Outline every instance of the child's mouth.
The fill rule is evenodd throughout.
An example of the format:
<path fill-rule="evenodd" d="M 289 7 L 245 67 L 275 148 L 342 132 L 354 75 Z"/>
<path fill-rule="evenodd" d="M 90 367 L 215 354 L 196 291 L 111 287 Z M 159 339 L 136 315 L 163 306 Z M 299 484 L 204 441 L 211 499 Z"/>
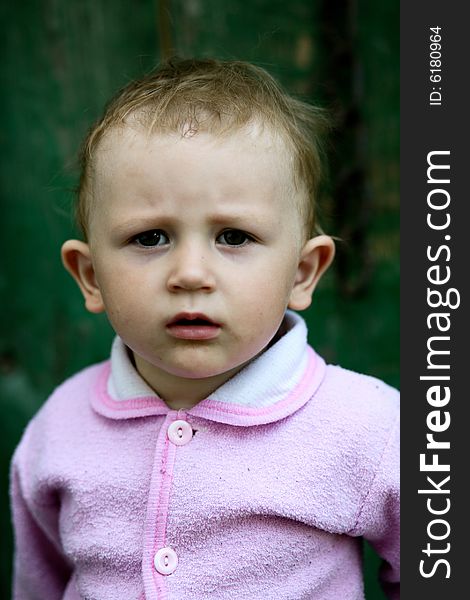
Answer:
<path fill-rule="evenodd" d="M 205 315 L 198 313 L 180 313 L 168 322 L 166 326 L 167 332 L 173 337 L 181 339 L 196 340 L 204 340 L 216 338 L 220 331 L 220 325 Z"/>

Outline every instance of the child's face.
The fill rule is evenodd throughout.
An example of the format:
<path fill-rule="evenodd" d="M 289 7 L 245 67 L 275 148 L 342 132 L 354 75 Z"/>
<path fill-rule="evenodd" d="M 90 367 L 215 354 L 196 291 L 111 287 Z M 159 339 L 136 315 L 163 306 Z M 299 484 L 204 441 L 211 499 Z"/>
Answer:
<path fill-rule="evenodd" d="M 323 235 L 305 243 L 287 155 L 271 136 L 251 130 L 220 138 L 202 132 L 186 139 L 175 135 L 147 135 L 130 129 L 109 133 L 99 150 L 93 183 L 89 246 L 75 240 L 67 241 L 63 250 L 64 262 L 79 283 L 89 309 L 94 312 L 105 310 L 115 330 L 134 353 L 138 369 L 158 387 L 159 374 L 194 379 L 226 374 L 226 380 L 267 346 L 278 330 L 287 307 L 302 309 L 307 307 L 316 282 L 331 260 L 333 252 L 331 240 Z"/>

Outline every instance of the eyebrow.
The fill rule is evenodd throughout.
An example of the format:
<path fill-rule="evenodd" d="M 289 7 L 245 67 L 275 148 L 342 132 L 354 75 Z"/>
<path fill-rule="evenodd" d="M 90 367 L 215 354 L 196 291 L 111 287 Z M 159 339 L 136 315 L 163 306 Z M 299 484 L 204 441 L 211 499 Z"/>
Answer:
<path fill-rule="evenodd" d="M 129 219 L 111 228 L 112 235 L 125 235 L 135 230 L 141 230 L 158 229 L 173 226 L 178 223 L 179 218 L 165 215 L 150 215 L 147 217 L 137 217 Z M 221 225 L 229 223 L 235 227 L 238 225 L 246 227 L 250 224 L 260 224 L 260 216 L 252 213 L 234 214 L 236 213 L 218 213 L 209 216 L 208 221 L 214 225 Z"/>
<path fill-rule="evenodd" d="M 111 227 L 111 232 L 116 235 L 127 234 L 132 231 L 137 230 L 141 230 L 157 228 L 161 228 L 169 225 L 174 222 L 174 219 L 162 216 L 161 217 L 154 215 L 150 215 L 147 217 L 137 217 L 131 218 L 123 222 Z"/>
<path fill-rule="evenodd" d="M 246 226 L 247 223 L 254 223 L 259 222 L 259 215 L 256 215 L 256 213 L 251 213 L 245 212 L 241 214 L 225 213 L 211 215 L 208 220 L 213 224 L 223 224 L 228 221 L 231 223 L 236 225 L 238 223 Z"/>

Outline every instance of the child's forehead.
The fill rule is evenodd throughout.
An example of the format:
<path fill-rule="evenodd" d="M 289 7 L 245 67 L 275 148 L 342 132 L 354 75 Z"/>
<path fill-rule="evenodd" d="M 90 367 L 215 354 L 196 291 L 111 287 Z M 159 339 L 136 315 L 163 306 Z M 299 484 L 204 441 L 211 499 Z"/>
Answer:
<path fill-rule="evenodd" d="M 177 132 L 151 132 L 133 127 L 116 128 L 102 142 L 102 146 L 96 157 L 93 195 L 95 210 L 100 204 L 109 216 L 115 214 L 116 204 L 121 206 L 125 198 L 147 198 L 149 205 L 156 202 L 160 211 L 165 211 L 169 214 L 181 209 L 181 201 L 188 201 L 192 207 L 195 198 L 204 197 L 207 211 L 214 206 L 214 211 L 228 214 L 243 206 L 261 219 L 263 214 L 273 212 L 276 205 L 284 216 L 291 210 L 298 214 L 298 205 L 285 144 L 281 138 L 265 127 L 253 125 L 221 136 L 210 132 L 199 131 L 186 137 Z M 125 201 L 126 213 L 131 209 Z"/>
<path fill-rule="evenodd" d="M 201 127 L 195 130 L 190 122 L 185 123 L 182 129 L 178 131 L 170 131 L 156 128 L 150 129 L 138 124 L 124 124 L 110 128 L 103 136 L 98 146 L 94 162 L 96 167 L 106 167 L 117 158 L 121 158 L 122 154 L 131 155 L 144 149 L 151 153 L 157 145 L 166 146 L 183 147 L 177 142 L 186 142 L 193 139 L 208 146 L 240 148 L 240 152 L 253 148 L 266 155 L 279 157 L 285 165 L 290 166 L 293 160 L 290 145 L 285 137 L 263 122 L 256 120 L 241 127 L 230 129 L 207 130 Z M 187 144 L 188 148 L 198 152 L 198 144 Z"/>
<path fill-rule="evenodd" d="M 292 197 L 293 185 L 292 171 L 283 140 L 267 129 L 255 126 L 227 133 L 222 136 L 203 131 L 184 136 L 176 132 L 149 132 L 145 130 L 127 127 L 114 130 L 104 139 L 95 159 L 94 178 L 97 192 L 120 181 L 130 182 L 137 188 L 143 189 L 148 183 L 154 189 L 171 185 L 174 190 L 176 185 L 180 190 L 186 185 L 204 192 L 235 194 L 238 189 L 265 190 L 272 194 L 279 192 Z"/>
<path fill-rule="evenodd" d="M 126 126 L 112 129 L 102 140 L 94 161 L 92 180 L 92 213 L 100 204 L 109 216 L 115 214 L 116 198 L 129 198 L 142 197 L 156 200 L 170 213 L 181 209 L 180 205 L 171 206 L 171 198 L 175 197 L 192 202 L 192 198 L 200 196 L 209 199 L 223 199 L 228 207 L 233 200 L 235 206 L 242 207 L 243 199 L 247 200 L 246 209 L 254 209 L 255 202 L 261 219 L 261 207 L 268 211 L 282 212 L 286 219 L 288 212 L 303 229 L 305 219 L 304 212 L 305 192 L 297 187 L 292 158 L 286 143 L 278 133 L 261 124 L 255 123 L 243 128 L 221 134 L 201 130 L 184 136 L 179 132 L 149 131 L 140 127 Z M 254 202 L 263 197 L 267 201 Z"/>
<path fill-rule="evenodd" d="M 168 133 L 122 128 L 111 133 L 98 154 L 95 175 L 95 191 L 98 197 L 112 194 L 126 186 L 130 194 L 138 193 L 155 197 L 171 198 L 174 193 L 187 198 L 200 194 L 208 197 L 225 197 L 227 201 L 234 200 L 240 195 L 258 197 L 282 198 L 282 204 L 292 201 L 295 189 L 291 164 L 283 142 L 266 128 L 252 127 L 228 133 L 222 136 L 202 131 L 186 136 L 173 132 Z"/>

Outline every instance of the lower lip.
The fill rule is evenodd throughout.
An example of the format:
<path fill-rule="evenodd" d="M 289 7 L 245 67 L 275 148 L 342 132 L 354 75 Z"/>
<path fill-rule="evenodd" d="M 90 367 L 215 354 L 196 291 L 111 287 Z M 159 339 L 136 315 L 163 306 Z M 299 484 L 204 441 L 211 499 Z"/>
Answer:
<path fill-rule="evenodd" d="M 168 325 L 166 328 L 169 334 L 174 337 L 179 339 L 196 340 L 207 340 L 216 338 L 219 334 L 220 330 L 220 325 L 178 325 Z"/>

